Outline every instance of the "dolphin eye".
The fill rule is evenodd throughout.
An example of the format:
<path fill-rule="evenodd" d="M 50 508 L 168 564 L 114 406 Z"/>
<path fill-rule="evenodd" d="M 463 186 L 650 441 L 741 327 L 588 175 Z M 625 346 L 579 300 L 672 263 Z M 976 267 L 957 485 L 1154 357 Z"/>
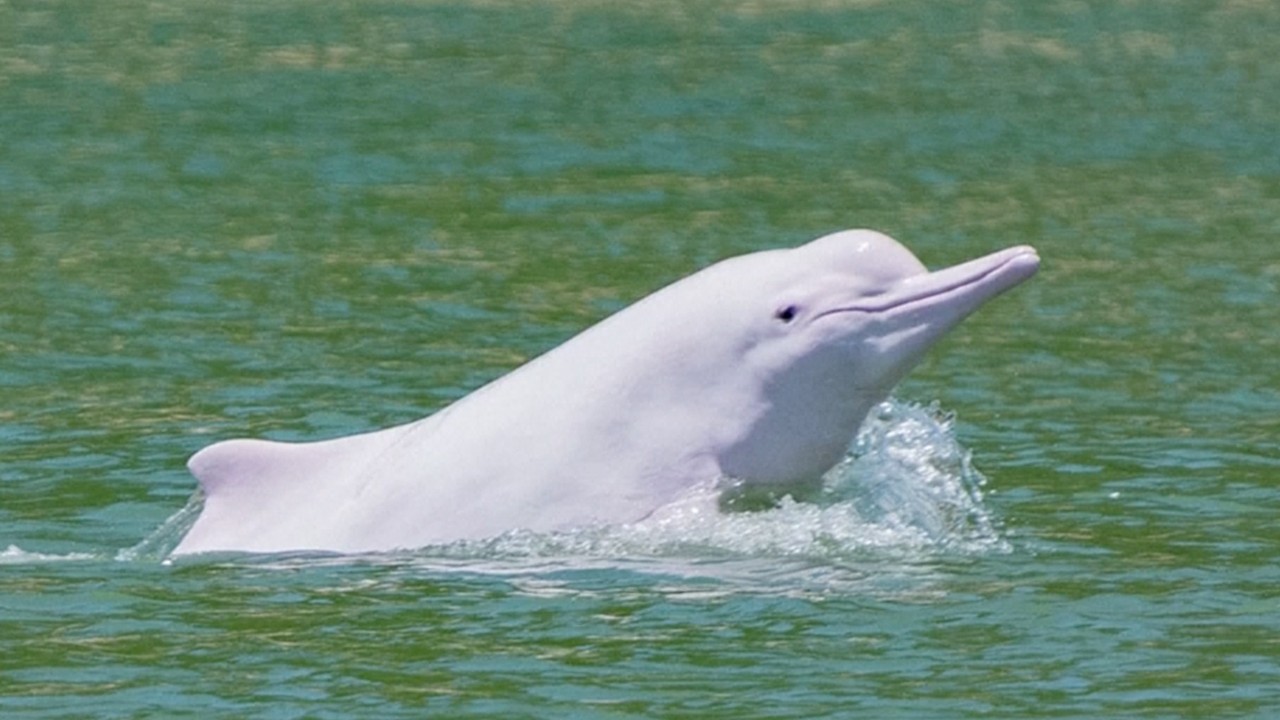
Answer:
<path fill-rule="evenodd" d="M 775 313 L 775 317 L 784 323 L 790 323 L 799 313 L 799 309 L 796 305 L 792 304 L 779 308 Z"/>

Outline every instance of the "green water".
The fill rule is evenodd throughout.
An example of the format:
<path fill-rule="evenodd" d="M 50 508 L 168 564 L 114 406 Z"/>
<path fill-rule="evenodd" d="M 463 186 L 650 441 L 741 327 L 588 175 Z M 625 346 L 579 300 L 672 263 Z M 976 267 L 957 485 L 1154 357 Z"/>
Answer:
<path fill-rule="evenodd" d="M 1280 711 L 1280 311 L 1280 64 L 1274 60 L 1280 5 L 1257 1 L 707 2 L 230 2 L 0 2 L 0 713 L 7 717 L 689 717 L 1271 717 Z M 358 558 L 233 558 L 164 565 L 154 544 L 124 555 L 184 505 L 193 488 L 184 458 L 212 440 L 244 435 L 314 440 L 419 418 L 662 284 L 726 255 L 791 244 L 851 225 L 887 230 L 935 267 L 1027 241 L 1045 257 L 1041 275 L 965 323 L 896 393 L 958 413 L 955 434 L 988 479 L 981 502 L 1000 542 L 800 544 L 667 543 L 649 555 L 602 543 Z"/>

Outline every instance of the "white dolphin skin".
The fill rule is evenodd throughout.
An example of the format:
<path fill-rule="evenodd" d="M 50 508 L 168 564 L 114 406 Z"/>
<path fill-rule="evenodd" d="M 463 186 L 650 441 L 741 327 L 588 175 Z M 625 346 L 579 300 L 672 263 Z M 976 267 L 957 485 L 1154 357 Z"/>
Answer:
<path fill-rule="evenodd" d="M 840 460 L 870 408 L 882 400 L 934 342 L 989 299 L 1034 275 L 1040 261 L 1032 247 L 1018 246 L 932 273 L 898 242 L 872 230 L 850 230 L 826 236 L 796 248 L 758 252 L 721 261 L 646 297 L 506 375 L 424 419 L 379 431 L 306 444 L 240 439 L 216 443 L 196 453 L 188 464 L 205 494 L 200 516 L 173 552 L 177 555 L 214 551 L 383 551 L 489 537 L 520 528 L 541 532 L 641 520 L 694 486 L 726 477 L 746 483 L 786 485 L 816 478 Z"/>

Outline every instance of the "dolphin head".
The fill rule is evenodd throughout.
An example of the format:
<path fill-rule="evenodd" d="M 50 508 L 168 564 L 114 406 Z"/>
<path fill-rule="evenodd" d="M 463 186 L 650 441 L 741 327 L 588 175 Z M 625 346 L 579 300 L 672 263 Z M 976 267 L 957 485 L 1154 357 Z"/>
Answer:
<path fill-rule="evenodd" d="M 737 298 L 752 314 L 743 361 L 754 385 L 754 401 L 744 413 L 748 420 L 739 436 L 721 452 L 720 464 L 726 475 L 748 482 L 784 483 L 813 479 L 839 461 L 869 409 L 882 400 L 939 338 L 987 301 L 1035 274 L 1039 261 L 1033 247 L 1014 247 L 931 273 L 910 251 L 888 236 L 870 230 L 850 230 L 828 235 L 794 249 L 746 255 L 741 260 L 758 265 L 751 275 L 751 299 Z"/>

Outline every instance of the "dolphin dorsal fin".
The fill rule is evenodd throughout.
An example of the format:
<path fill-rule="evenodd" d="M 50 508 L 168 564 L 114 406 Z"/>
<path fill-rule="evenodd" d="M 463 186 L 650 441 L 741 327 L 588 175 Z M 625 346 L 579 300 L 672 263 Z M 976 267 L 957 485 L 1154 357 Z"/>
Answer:
<path fill-rule="evenodd" d="M 212 444 L 189 458 L 187 465 L 208 498 L 243 492 L 253 493 L 254 489 L 278 479 L 287 478 L 305 470 L 299 466 L 307 462 L 306 452 L 299 452 L 312 443 L 302 444 L 251 439 L 236 439 Z"/>
<path fill-rule="evenodd" d="M 251 497 L 267 493 L 290 493 L 295 487 L 310 493 L 317 483 L 326 478 L 337 476 L 353 481 L 361 469 L 401 438 L 410 426 L 397 426 L 382 430 L 321 441 L 296 443 L 253 439 L 236 439 L 215 443 L 194 454 L 188 461 L 188 468 L 199 481 L 206 497 L 233 495 Z"/>
<path fill-rule="evenodd" d="M 305 537 L 309 521 L 295 509 L 306 506 L 308 500 L 321 495 L 341 504 L 341 498 L 356 496 L 369 465 L 403 439 L 408 426 L 399 426 L 379 431 L 316 442 L 293 443 L 253 439 L 235 439 L 216 443 L 197 452 L 187 461 L 188 468 L 197 479 L 204 496 L 202 514 L 174 553 L 227 549 L 266 550 L 279 544 L 279 536 Z M 253 537 L 260 548 L 241 540 Z"/>

